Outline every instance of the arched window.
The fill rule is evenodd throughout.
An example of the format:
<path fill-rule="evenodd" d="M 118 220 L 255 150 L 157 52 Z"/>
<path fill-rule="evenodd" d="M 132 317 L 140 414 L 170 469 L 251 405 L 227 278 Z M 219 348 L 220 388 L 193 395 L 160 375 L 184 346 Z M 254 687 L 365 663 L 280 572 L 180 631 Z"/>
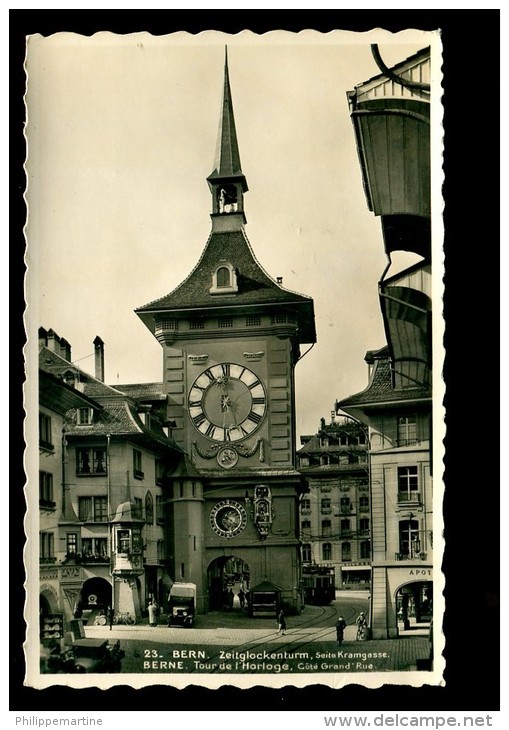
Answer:
<path fill-rule="evenodd" d="M 145 499 L 145 519 L 146 523 L 151 525 L 153 524 L 154 514 L 153 498 L 151 492 L 147 492 Z"/>
<path fill-rule="evenodd" d="M 224 287 L 230 287 L 230 271 L 227 267 L 221 266 L 217 271 L 217 288 Z"/>
<path fill-rule="evenodd" d="M 212 273 L 212 285 L 209 291 L 212 294 L 228 294 L 238 292 L 237 277 L 236 271 L 233 265 L 224 259 L 222 259 L 216 269 Z"/>

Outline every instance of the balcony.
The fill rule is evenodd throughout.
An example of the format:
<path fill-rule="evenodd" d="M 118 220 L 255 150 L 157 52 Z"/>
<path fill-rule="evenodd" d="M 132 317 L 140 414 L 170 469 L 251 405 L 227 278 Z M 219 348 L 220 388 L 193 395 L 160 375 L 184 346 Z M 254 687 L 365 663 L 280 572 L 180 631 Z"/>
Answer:
<path fill-rule="evenodd" d="M 321 507 L 320 512 L 324 515 L 328 515 L 332 514 L 332 507 Z M 302 513 L 304 513 L 304 510 L 302 510 Z"/>
<path fill-rule="evenodd" d="M 414 560 L 420 560 L 424 561 L 427 560 L 427 552 L 421 552 L 413 555 L 406 553 L 395 553 L 395 561 Z"/>
<path fill-rule="evenodd" d="M 348 505 L 346 505 L 340 506 L 340 514 L 351 514 L 354 510 L 354 508 L 352 504 Z"/>
<path fill-rule="evenodd" d="M 418 506 L 422 504 L 421 497 L 421 493 L 416 491 L 404 492 L 398 492 L 398 505 L 409 506 Z"/>
<path fill-rule="evenodd" d="M 40 499 L 39 502 L 39 507 L 41 510 L 54 512 L 56 508 L 56 502 L 49 500 L 44 499 Z"/>
<path fill-rule="evenodd" d="M 57 558 L 55 557 L 57 556 L 41 556 L 39 559 L 39 563 L 42 565 L 47 565 L 56 563 Z"/>

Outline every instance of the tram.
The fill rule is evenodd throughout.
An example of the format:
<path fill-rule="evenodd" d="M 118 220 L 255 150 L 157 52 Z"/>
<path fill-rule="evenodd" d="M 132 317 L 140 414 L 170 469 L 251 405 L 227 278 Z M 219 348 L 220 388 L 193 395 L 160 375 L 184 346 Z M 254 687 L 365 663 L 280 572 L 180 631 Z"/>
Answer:
<path fill-rule="evenodd" d="M 329 603 L 335 599 L 335 571 L 333 567 L 324 565 L 304 565 L 302 569 L 302 581 L 305 603 L 309 604 L 324 605 Z"/>

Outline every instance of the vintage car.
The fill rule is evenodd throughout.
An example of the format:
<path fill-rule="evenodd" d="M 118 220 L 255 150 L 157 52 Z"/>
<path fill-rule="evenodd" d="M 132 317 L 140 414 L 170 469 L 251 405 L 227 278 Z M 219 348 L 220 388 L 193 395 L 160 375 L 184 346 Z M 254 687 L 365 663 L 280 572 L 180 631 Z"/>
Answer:
<path fill-rule="evenodd" d="M 118 641 L 114 644 L 110 644 L 108 640 L 91 638 L 84 638 L 75 640 L 71 647 L 78 672 L 93 673 L 113 673 L 121 671 L 121 662 L 126 653 L 120 648 L 120 642 Z"/>
<path fill-rule="evenodd" d="M 171 587 L 168 599 L 169 608 L 168 615 L 168 626 L 180 626 L 190 628 L 193 626 L 196 612 L 196 585 L 191 583 L 182 583 L 176 582 Z"/>

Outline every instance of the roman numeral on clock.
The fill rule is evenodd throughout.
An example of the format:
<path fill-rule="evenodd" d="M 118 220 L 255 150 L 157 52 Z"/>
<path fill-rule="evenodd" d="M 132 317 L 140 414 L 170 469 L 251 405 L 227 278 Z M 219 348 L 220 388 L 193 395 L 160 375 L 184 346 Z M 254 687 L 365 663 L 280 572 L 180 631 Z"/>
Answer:
<path fill-rule="evenodd" d="M 213 424 L 209 424 L 205 432 L 205 435 L 210 438 L 213 438 L 216 428 Z"/>
<path fill-rule="evenodd" d="M 222 373 L 224 377 L 230 377 L 230 363 L 222 363 L 221 366 Z"/>
<path fill-rule="evenodd" d="M 194 424 L 198 427 L 202 424 L 207 420 L 204 414 L 200 413 L 192 418 Z"/>
<path fill-rule="evenodd" d="M 256 405 L 264 405 L 265 403 L 265 398 L 263 397 L 256 397 L 252 399 L 253 404 Z"/>
<path fill-rule="evenodd" d="M 252 411 L 251 411 L 246 419 L 252 421 L 253 423 L 258 424 L 262 421 L 262 416 Z"/>

